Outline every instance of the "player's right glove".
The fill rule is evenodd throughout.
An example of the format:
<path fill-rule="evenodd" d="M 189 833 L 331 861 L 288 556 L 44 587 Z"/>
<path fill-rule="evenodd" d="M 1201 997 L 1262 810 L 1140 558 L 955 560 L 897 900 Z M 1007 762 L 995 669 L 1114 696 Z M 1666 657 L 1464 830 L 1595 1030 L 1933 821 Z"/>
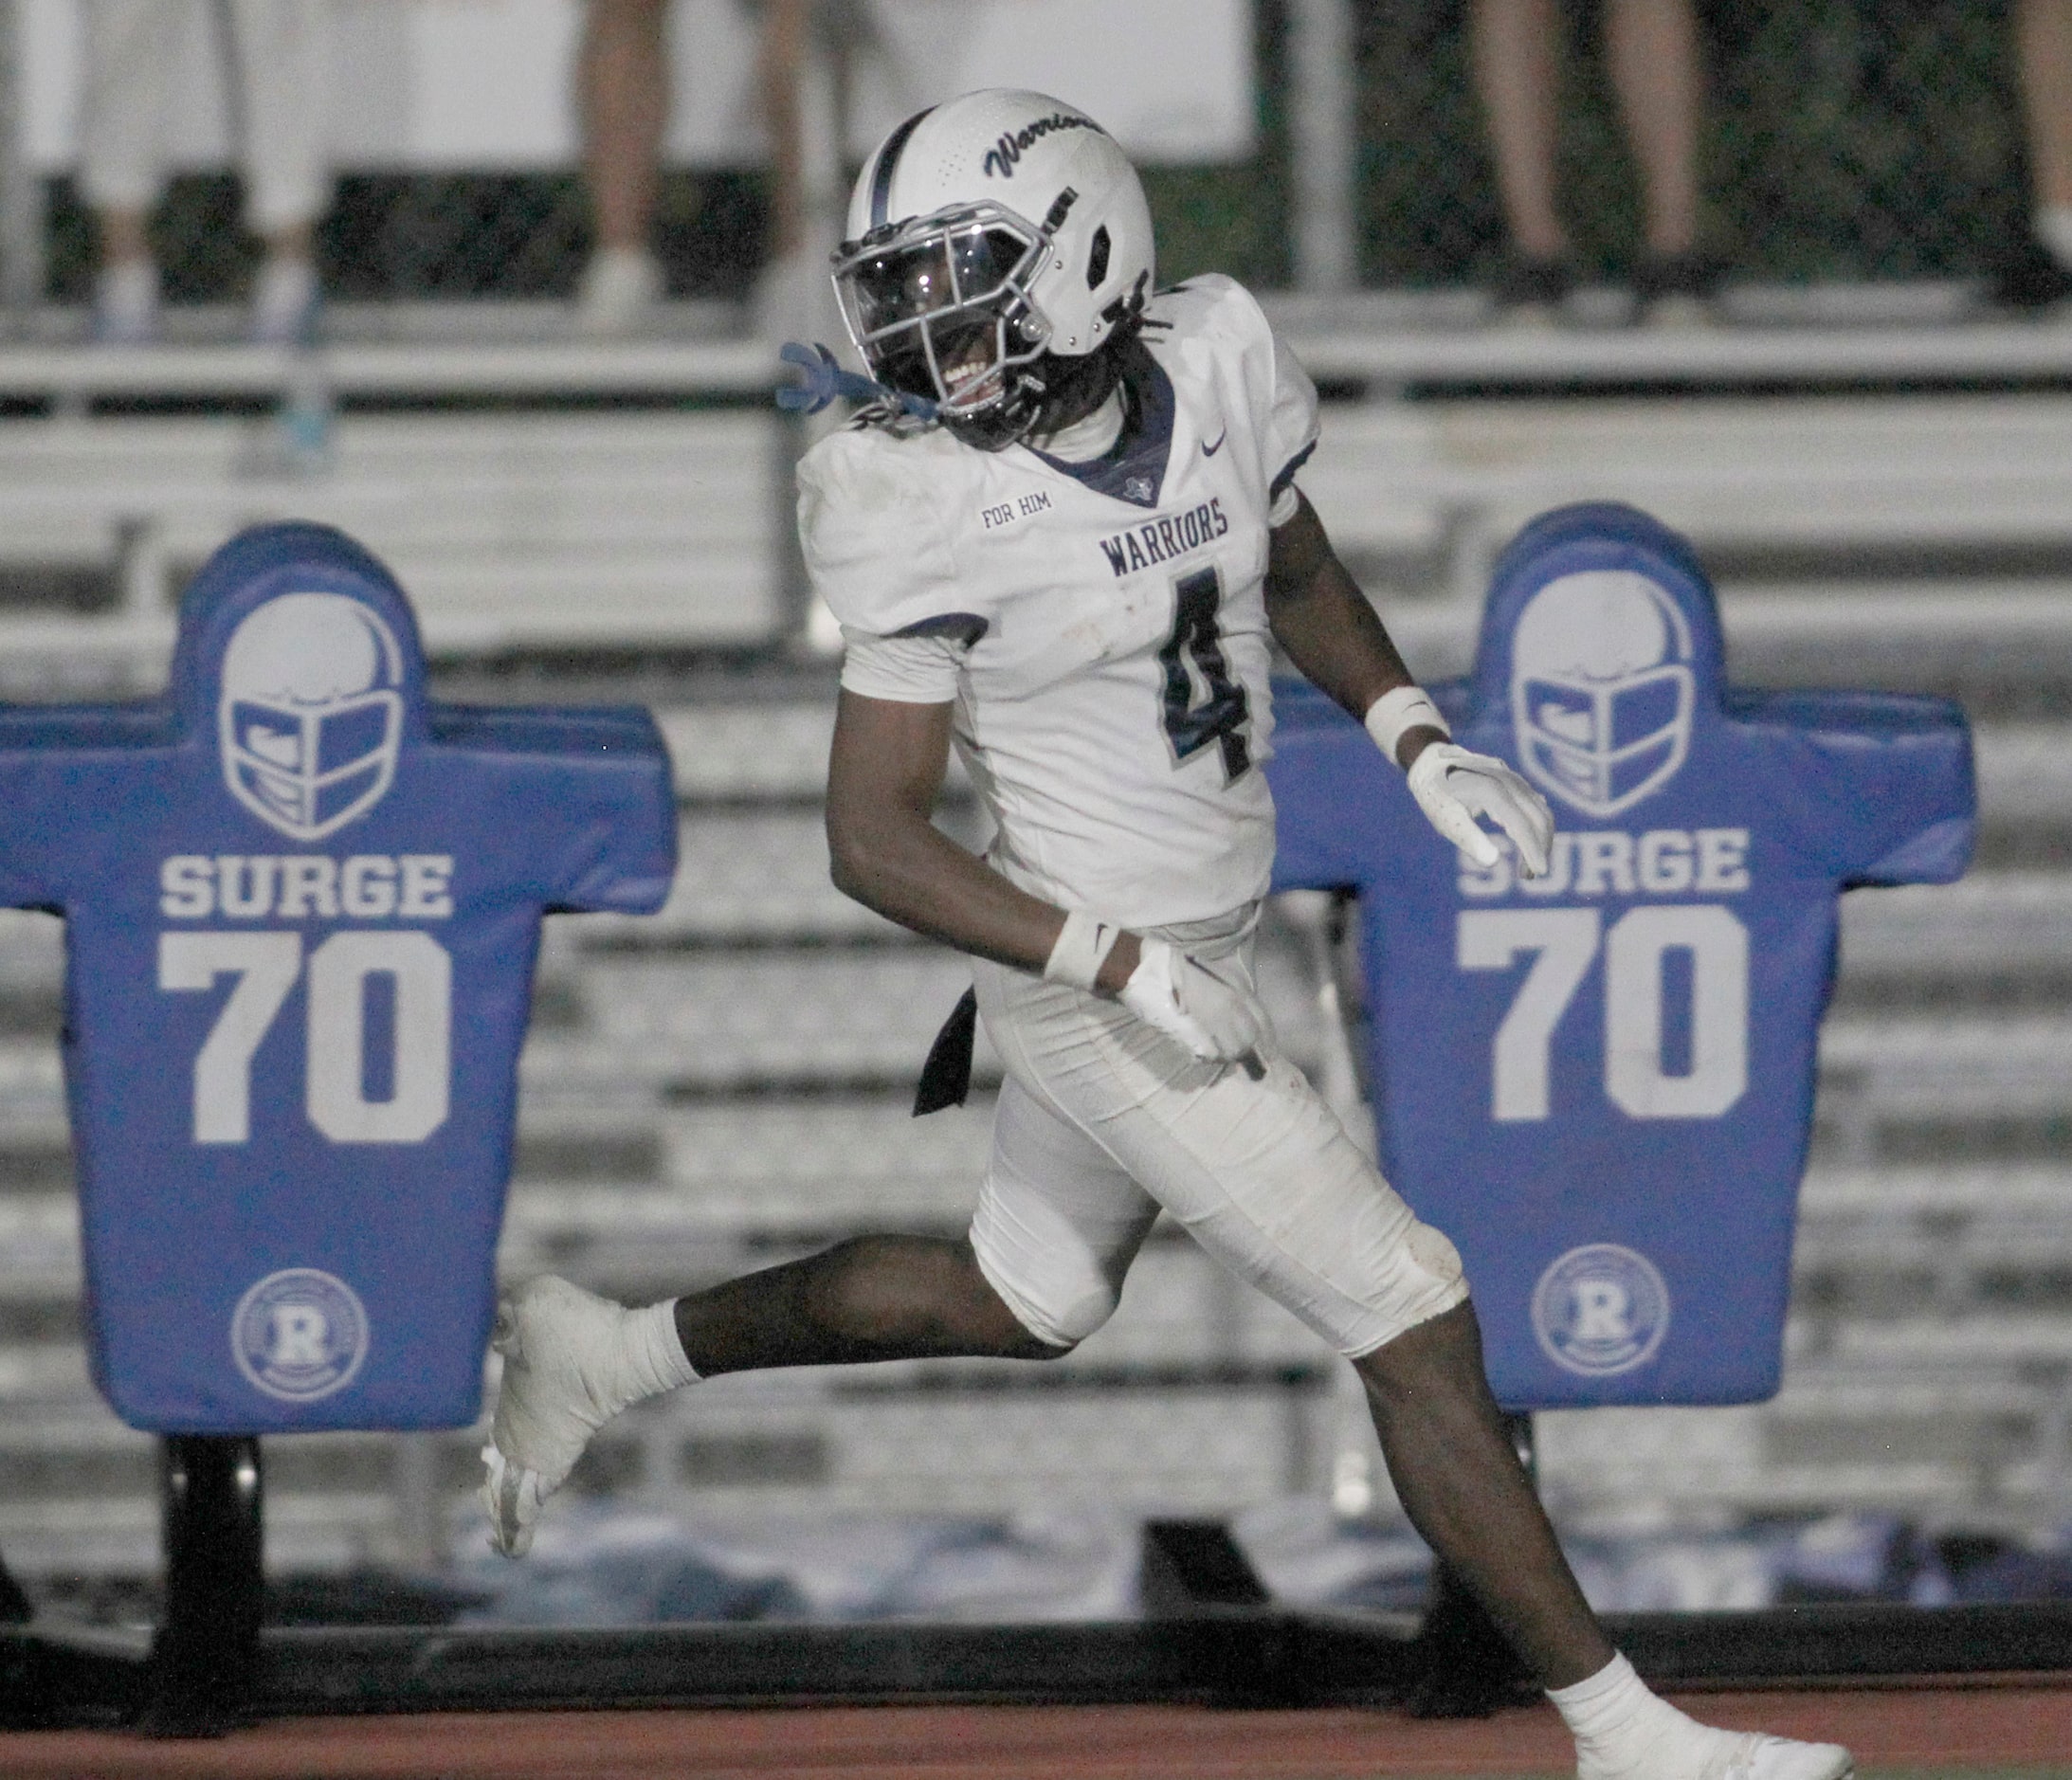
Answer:
<path fill-rule="evenodd" d="M 1429 823 L 1480 868 L 1495 864 L 1500 855 L 1495 841 L 1477 822 L 1478 816 L 1487 817 L 1515 844 L 1524 876 L 1536 877 L 1545 874 L 1555 823 L 1544 797 L 1502 760 L 1466 750 L 1449 741 L 1427 743 L 1408 770 L 1408 786 Z"/>
<path fill-rule="evenodd" d="M 1204 1062 L 1231 1062 L 1252 1053 L 1264 1035 L 1258 1010 L 1247 995 L 1167 942 L 1145 936 L 1141 941 L 1141 958 L 1121 990 L 1119 1000 L 1133 1013 L 1172 1038 Z"/>

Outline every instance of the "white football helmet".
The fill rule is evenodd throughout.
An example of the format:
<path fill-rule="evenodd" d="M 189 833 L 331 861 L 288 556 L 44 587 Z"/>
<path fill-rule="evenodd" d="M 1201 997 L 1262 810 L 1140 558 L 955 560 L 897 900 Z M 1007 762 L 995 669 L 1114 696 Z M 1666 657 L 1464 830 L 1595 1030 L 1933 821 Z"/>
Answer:
<path fill-rule="evenodd" d="M 290 592 L 260 605 L 238 626 L 223 656 L 218 735 L 226 784 L 240 803 L 276 829 L 302 842 L 320 840 L 373 807 L 388 790 L 396 769 L 403 716 L 402 660 L 396 640 L 377 613 L 355 599 L 328 592 Z"/>
<path fill-rule="evenodd" d="M 937 417 L 973 444 L 995 449 L 1027 434 L 1074 366 L 1132 331 L 1154 284 L 1154 257 L 1150 211 L 1136 173 L 1110 136 L 1077 108 L 1036 92 L 985 88 L 918 114 L 895 128 L 866 161 L 850 197 L 846 240 L 834 255 L 834 282 L 850 336 L 876 379 L 893 390 L 936 403 Z"/>
<path fill-rule="evenodd" d="M 1695 699 L 1692 638 L 1688 622 L 1675 601 L 1653 581 L 1632 571 L 1595 571 L 1557 577 L 1534 595 L 1518 621 L 1512 643 L 1512 716 L 1521 764 L 1544 789 L 1574 807 L 1598 817 L 1614 815 L 1666 783 L 1681 766 L 1688 749 Z"/>

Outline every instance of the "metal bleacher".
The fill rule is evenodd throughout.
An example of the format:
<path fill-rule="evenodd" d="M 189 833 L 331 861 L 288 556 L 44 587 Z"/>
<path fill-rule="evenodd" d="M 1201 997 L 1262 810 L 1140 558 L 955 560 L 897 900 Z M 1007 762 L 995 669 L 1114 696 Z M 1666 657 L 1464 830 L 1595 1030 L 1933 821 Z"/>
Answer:
<path fill-rule="evenodd" d="M 2036 1529 L 2072 1519 L 2072 327 L 1390 335 L 1291 314 L 1290 334 L 1333 399 L 1305 486 L 1422 675 L 1464 667 L 1489 557 L 1519 520 L 1572 498 L 1627 498 L 1690 533 L 1718 573 L 1736 681 L 1910 687 L 1963 696 L 1977 725 L 1984 833 L 1974 874 L 1955 888 L 1853 894 L 1845 905 L 1842 987 L 1824 1036 L 1815 1161 L 1805 1193 L 1787 1389 L 1772 1406 L 1541 1417 L 1543 1486 L 1570 1526 L 1720 1524 L 1750 1513 L 1862 1507 L 1973 1527 Z M 872 1226 L 955 1230 L 974 1194 L 997 1063 L 982 1048 L 972 1107 L 917 1122 L 905 1111 L 914 1070 L 965 978 L 959 963 L 845 900 L 828 885 L 818 803 L 831 717 L 833 665 L 790 625 L 775 478 L 786 443 L 767 409 L 768 349 L 682 342 L 623 348 L 339 348 L 316 368 L 337 411 L 315 444 L 293 430 L 301 360 L 210 348 L 139 354 L 1 353 L 0 570 L 0 686 L 9 698 L 144 690 L 161 674 L 177 585 L 211 547 L 246 520 L 293 515 L 341 523 L 391 560 L 419 606 L 445 697 L 645 698 L 663 717 L 682 802 L 682 874 L 659 917 L 556 917 L 543 951 L 502 1267 L 557 1270 L 628 1297 L 682 1289 Z M 583 1489 L 724 1515 L 800 1508 L 1010 1514 L 1096 1498 L 1131 1512 L 1217 1513 L 1293 1490 L 1383 1491 L 1344 1373 L 1297 1324 L 1159 1231 L 1110 1327 L 1058 1367 L 900 1367 L 718 1380 L 627 1416 L 584 1461 Z M 62 936 L 48 917 L 6 915 L 0 938 L 0 1553 L 30 1578 L 148 1573 L 157 1550 L 154 1457 L 92 1394 L 78 1335 L 78 1249 L 56 1050 Z M 480 1433 L 269 1441 L 269 1562 L 284 1569 L 438 1561 L 464 1524 Z M 1263 984 L 1288 1046 L 1341 1098 L 1355 1092 L 1335 1013 L 1327 909 L 1292 898 L 1267 925 Z"/>

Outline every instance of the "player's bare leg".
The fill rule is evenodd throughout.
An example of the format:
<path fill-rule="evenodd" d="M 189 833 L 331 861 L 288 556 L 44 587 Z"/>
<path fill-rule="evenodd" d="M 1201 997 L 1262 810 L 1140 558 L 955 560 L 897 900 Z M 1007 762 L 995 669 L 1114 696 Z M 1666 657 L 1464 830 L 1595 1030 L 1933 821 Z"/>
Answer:
<path fill-rule="evenodd" d="M 1599 1671 L 1614 1653 L 1572 1576 L 1543 1509 L 1517 1457 L 1484 1377 L 1479 1327 L 1471 1304 L 1463 1304 L 1412 1329 L 1356 1362 L 1391 1478 L 1413 1526 L 1462 1578 L 1543 1685 L 1557 1688 Z"/>
<path fill-rule="evenodd" d="M 1842 1748 L 1718 1730 L 1698 1723 L 1648 1692 L 1616 1653 L 1585 1599 L 1509 1439 L 1484 1374 L 1479 1328 L 1471 1304 L 1463 1302 L 1356 1360 L 1392 1480 L 1413 1526 L 1463 1580 L 1552 1696 L 1577 1740 L 1579 1780 L 1840 1780 L 1853 1769 Z"/>
<path fill-rule="evenodd" d="M 594 1432 L 631 1404 L 705 1376 L 739 1371 L 913 1358 L 972 1356 L 1040 1359 L 1064 1353 L 1029 1335 L 986 1281 L 966 1240 L 872 1235 L 663 1304 L 630 1310 L 548 1275 L 508 1293 L 500 1305 L 493 1345 L 504 1361 L 482 1492 L 495 1546 L 509 1556 L 524 1554 L 545 1499 L 561 1486 Z"/>
<path fill-rule="evenodd" d="M 676 1301 L 676 1327 L 686 1356 L 701 1376 L 768 1368 L 935 1357 L 1051 1358 L 1066 1351 L 1040 1341 L 1022 1327 L 979 1269 L 969 1241 L 894 1235 L 854 1238 L 806 1259 L 745 1276 Z"/>

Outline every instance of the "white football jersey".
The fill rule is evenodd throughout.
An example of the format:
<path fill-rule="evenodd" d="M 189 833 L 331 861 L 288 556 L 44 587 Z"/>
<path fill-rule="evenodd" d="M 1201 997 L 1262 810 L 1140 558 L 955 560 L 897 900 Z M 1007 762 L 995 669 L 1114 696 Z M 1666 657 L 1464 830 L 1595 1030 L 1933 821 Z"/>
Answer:
<path fill-rule="evenodd" d="M 1272 507 L 1292 511 L 1291 481 L 1318 436 L 1316 391 L 1245 290 L 1224 277 L 1204 277 L 1158 295 L 1125 362 L 1129 422 L 1112 450 L 1089 463 L 1066 463 L 1026 445 L 989 454 L 938 428 L 907 433 L 863 422 L 822 440 L 800 463 L 800 522 L 807 567 L 849 643 L 842 684 L 862 696 L 928 703 L 954 700 L 954 741 L 998 827 L 989 858 L 1014 882 L 1045 899 L 1135 928 L 1202 919 L 1235 909 L 1265 893 L 1273 852 L 1273 807 L 1263 771 L 1271 742 L 1270 645 L 1263 590 Z"/>

